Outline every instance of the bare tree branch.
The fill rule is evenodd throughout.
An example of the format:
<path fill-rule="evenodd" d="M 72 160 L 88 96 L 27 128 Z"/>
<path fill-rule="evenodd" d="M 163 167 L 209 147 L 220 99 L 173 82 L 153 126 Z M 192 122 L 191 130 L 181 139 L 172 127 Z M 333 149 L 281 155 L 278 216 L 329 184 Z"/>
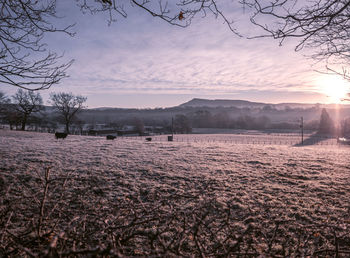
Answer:
<path fill-rule="evenodd" d="M 73 62 L 61 63 L 61 56 L 46 49 L 47 46 L 41 41 L 47 33 L 60 32 L 73 36 L 75 34 L 69 31 L 73 25 L 69 25 L 63 28 L 57 28 L 52 23 L 52 19 L 59 19 L 56 15 L 56 0 L 37 1 L 23 0 L 3 0 L 0 4 L 0 83 L 15 86 L 23 89 L 36 90 L 49 88 L 53 85 L 59 83 L 61 79 L 67 77 L 66 71 Z"/>
<path fill-rule="evenodd" d="M 70 125 L 73 121 L 78 113 L 86 106 L 82 105 L 86 102 L 87 98 L 82 96 L 76 96 L 71 93 L 65 93 L 62 92 L 58 93 L 52 93 L 50 96 L 50 102 L 58 112 L 63 119 L 64 123 L 65 123 L 66 133 L 69 133 L 69 127 Z"/>
<path fill-rule="evenodd" d="M 265 33 L 253 37 L 253 38 L 262 37 L 271 37 L 280 41 L 280 45 L 288 38 L 297 38 L 299 41 L 295 47 L 296 52 L 305 48 L 311 50 L 311 57 L 316 61 L 326 62 L 326 69 L 330 72 L 334 72 L 339 75 L 343 73 L 335 68 L 340 66 L 347 67 L 350 61 L 350 2 L 347 0 L 334 0 L 330 1 L 324 0 L 307 1 L 295 0 L 276 0 L 272 1 L 256 0 L 243 0 L 241 3 L 252 10 L 251 22 L 262 29 Z M 343 77 L 349 80 L 348 76 Z"/>
<path fill-rule="evenodd" d="M 21 130 L 25 130 L 25 127 L 27 123 L 28 119 L 32 114 L 33 113 L 39 112 L 44 109 L 42 98 L 38 92 L 36 93 L 32 91 L 28 91 L 21 89 L 19 89 L 13 97 L 12 96 L 15 106 L 16 104 L 15 108 L 16 112 L 20 114 L 22 127 L 21 125 Z"/>

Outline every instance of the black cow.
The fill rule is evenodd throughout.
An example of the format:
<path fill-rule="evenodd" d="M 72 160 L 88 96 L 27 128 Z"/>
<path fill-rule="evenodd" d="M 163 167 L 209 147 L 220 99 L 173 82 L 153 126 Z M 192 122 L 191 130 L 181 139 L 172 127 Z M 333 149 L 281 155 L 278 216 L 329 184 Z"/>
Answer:
<path fill-rule="evenodd" d="M 55 134 L 55 138 L 58 139 L 65 139 L 66 138 L 68 134 L 67 133 L 57 132 Z"/>
<path fill-rule="evenodd" d="M 114 140 L 116 137 L 117 136 L 111 135 L 107 135 L 106 138 L 108 140 Z"/>

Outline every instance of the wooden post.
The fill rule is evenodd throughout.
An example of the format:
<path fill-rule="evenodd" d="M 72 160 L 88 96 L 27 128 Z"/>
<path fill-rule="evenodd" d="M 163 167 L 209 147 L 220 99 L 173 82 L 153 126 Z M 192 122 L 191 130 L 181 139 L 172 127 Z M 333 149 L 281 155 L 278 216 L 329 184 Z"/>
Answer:
<path fill-rule="evenodd" d="M 173 138 L 174 130 L 174 120 L 172 116 L 172 136 Z"/>
<path fill-rule="evenodd" d="M 301 117 L 301 122 L 300 126 L 301 130 L 301 144 L 303 145 L 304 132 L 303 127 L 303 117 Z"/>
<path fill-rule="evenodd" d="M 174 130 L 173 127 L 173 117 L 172 117 L 171 132 L 172 135 L 170 136 L 168 136 L 168 141 L 173 141 Z"/>

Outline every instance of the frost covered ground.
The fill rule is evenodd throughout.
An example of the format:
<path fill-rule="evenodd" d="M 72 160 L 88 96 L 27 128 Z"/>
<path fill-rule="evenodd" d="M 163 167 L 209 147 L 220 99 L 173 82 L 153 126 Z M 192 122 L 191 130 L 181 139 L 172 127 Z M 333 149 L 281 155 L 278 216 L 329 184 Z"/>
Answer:
<path fill-rule="evenodd" d="M 0 130 L 0 256 L 39 256 L 95 255 L 126 256 L 208 256 L 267 257 L 326 256 L 350 257 L 350 175 L 349 146 L 336 146 L 332 140 L 324 140 L 301 147 L 282 137 L 273 144 L 263 135 L 253 141 L 241 141 L 215 136 L 175 136 L 176 142 L 166 142 L 166 135 L 148 142 L 141 138 L 119 138 L 111 142 L 100 137 L 70 136 L 64 140 L 55 140 L 52 134 Z M 248 138 L 253 136 L 238 136 Z"/>

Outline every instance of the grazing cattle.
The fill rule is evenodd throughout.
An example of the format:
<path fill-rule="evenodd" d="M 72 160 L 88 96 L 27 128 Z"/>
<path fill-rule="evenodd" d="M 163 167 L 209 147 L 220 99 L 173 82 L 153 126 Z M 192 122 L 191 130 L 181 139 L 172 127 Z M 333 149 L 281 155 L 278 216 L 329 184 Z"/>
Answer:
<path fill-rule="evenodd" d="M 152 141 L 152 138 L 151 137 L 147 137 L 146 140 L 147 141 Z"/>
<path fill-rule="evenodd" d="M 57 132 L 55 132 L 55 138 L 58 139 L 65 139 L 67 137 L 67 133 Z"/>
<path fill-rule="evenodd" d="M 117 136 L 111 135 L 107 135 L 106 138 L 108 140 L 114 140 L 116 137 Z"/>

